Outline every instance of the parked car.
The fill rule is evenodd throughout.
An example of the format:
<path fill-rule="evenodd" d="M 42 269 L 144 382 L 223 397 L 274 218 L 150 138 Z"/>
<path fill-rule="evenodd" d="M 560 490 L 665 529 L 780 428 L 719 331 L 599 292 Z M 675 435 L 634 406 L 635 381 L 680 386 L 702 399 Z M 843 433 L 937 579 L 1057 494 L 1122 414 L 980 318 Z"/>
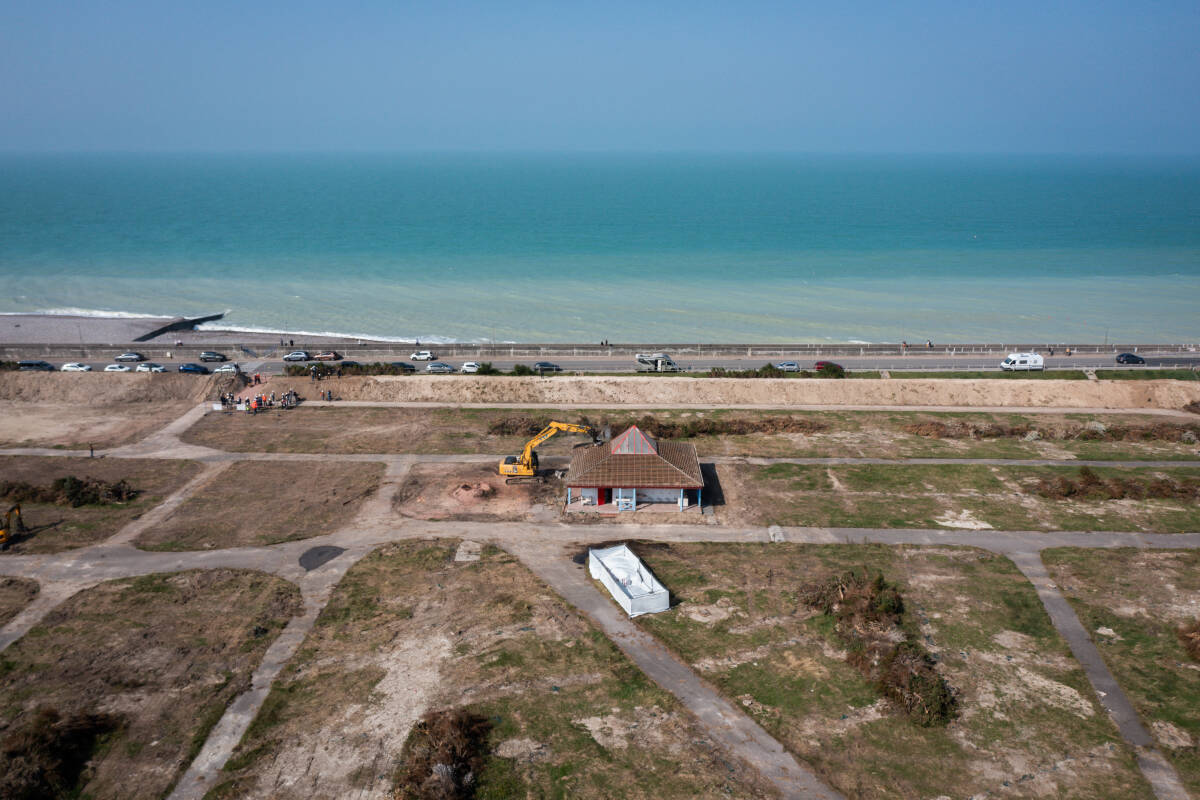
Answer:
<path fill-rule="evenodd" d="M 469 361 L 463 364 L 460 369 L 460 373 L 469 374 L 477 373 L 480 367 L 479 362 Z"/>
<path fill-rule="evenodd" d="M 137 365 L 135 372 L 160 373 L 165 372 L 165 368 L 161 365 L 153 362 L 144 362 Z"/>
<path fill-rule="evenodd" d="M 561 372 L 562 368 L 558 365 L 551 362 L 540 361 L 533 364 L 532 369 L 538 372 Z"/>
<path fill-rule="evenodd" d="M 819 371 L 823 369 L 836 370 L 844 370 L 844 368 L 839 364 L 829 361 L 817 361 L 814 365 L 815 370 Z"/>
<path fill-rule="evenodd" d="M 410 356 L 410 360 L 417 361 L 435 361 L 437 357 L 434 352 L 426 350 L 427 351 L 419 351 L 413 352 Z"/>
<path fill-rule="evenodd" d="M 775 367 L 780 370 L 786 372 L 796 372 L 800 371 L 799 363 L 792 361 L 786 361 L 775 364 Z"/>
<path fill-rule="evenodd" d="M 88 372 L 92 371 L 92 367 L 89 365 L 76 362 L 70 362 L 65 364 L 61 367 L 61 371 L 70 372 Z"/>
<path fill-rule="evenodd" d="M 1132 353 L 1122 353 L 1116 356 L 1116 363 L 1121 364 L 1145 364 L 1146 362 L 1144 358 Z"/>
<path fill-rule="evenodd" d="M 335 361 L 339 360 L 343 357 L 335 351 L 326 351 L 317 354 L 312 357 L 313 360 L 328 361 Z"/>
<path fill-rule="evenodd" d="M 390 366 L 398 369 L 403 372 L 412 373 L 416 371 L 416 367 L 407 362 L 391 362 Z"/>
<path fill-rule="evenodd" d="M 180 365 L 178 368 L 178 372 L 192 374 L 210 374 L 210 370 L 208 368 L 198 364 L 192 363 L 186 363 Z"/>
<path fill-rule="evenodd" d="M 56 371 L 55 367 L 48 362 L 41 360 L 24 360 L 18 362 L 18 369 L 21 371 Z"/>
<path fill-rule="evenodd" d="M 140 362 L 146 360 L 143 354 L 131 351 L 117 355 L 113 360 L 117 362 Z"/>
<path fill-rule="evenodd" d="M 104 367 L 104 372 L 123 372 L 125 373 L 133 371 L 128 365 L 122 364 L 111 364 Z"/>
<path fill-rule="evenodd" d="M 298 350 L 287 354 L 283 357 L 283 361 L 297 362 L 298 361 L 307 361 L 311 359 L 308 351 Z"/>
<path fill-rule="evenodd" d="M 449 374 L 455 371 L 452 366 L 443 362 L 436 361 L 428 364 L 425 370 L 430 373 Z"/>
<path fill-rule="evenodd" d="M 213 370 L 213 374 L 224 373 L 229 373 L 233 374 L 240 373 L 240 368 L 238 364 L 234 362 L 230 362 L 221 365 Z"/>
<path fill-rule="evenodd" d="M 223 354 L 213 351 L 204 351 L 199 354 L 199 360 L 202 362 L 207 362 L 212 361 L 223 362 L 229 359 Z"/>

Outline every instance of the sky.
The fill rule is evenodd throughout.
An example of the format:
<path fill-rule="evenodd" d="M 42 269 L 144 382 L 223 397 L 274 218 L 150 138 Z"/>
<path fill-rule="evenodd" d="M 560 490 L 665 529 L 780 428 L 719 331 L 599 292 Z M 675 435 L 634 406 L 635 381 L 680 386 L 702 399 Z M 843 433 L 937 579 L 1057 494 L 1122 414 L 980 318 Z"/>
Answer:
<path fill-rule="evenodd" d="M 1200 153 L 1200 1 L 1008 0 L 1001 2 L 734 1 L 403 2 L 399 0 L 180 2 L 157 0 L 0 0 L 0 151 L 431 151 L 768 151 L 850 153 Z"/>

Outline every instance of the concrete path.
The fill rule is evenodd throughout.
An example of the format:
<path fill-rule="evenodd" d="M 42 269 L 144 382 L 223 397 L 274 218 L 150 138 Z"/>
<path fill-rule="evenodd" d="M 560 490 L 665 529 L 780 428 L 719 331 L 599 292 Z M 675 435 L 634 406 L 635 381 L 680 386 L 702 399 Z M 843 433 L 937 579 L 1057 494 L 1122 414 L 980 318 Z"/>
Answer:
<path fill-rule="evenodd" d="M 583 566 L 572 562 L 563 553 L 527 542 L 509 544 L 508 549 L 558 594 L 585 614 L 649 677 L 680 700 L 697 718 L 720 747 L 737 759 L 755 768 L 787 798 L 810 798 L 832 800 L 842 797 L 820 781 L 756 723 L 701 680 L 691 668 L 679 660 L 659 642 L 632 623 L 627 616 L 596 589 Z"/>
<path fill-rule="evenodd" d="M 98 582 L 99 581 L 67 581 L 39 582 L 39 592 L 32 601 L 4 626 L 0 630 L 0 653 L 30 630 L 33 626 L 37 624 L 51 611 L 76 593 Z"/>

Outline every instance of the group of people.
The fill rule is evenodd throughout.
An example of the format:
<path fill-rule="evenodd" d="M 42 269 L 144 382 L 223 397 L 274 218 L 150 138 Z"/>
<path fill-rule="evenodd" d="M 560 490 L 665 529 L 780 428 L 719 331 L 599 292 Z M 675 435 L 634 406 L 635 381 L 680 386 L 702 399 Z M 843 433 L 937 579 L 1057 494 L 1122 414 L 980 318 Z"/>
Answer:
<path fill-rule="evenodd" d="M 340 366 L 334 371 L 327 370 L 318 365 L 310 365 L 310 382 L 318 382 L 324 378 L 333 375 L 340 379 L 342 376 L 342 370 Z"/>
<path fill-rule="evenodd" d="M 272 391 L 269 395 L 265 394 L 257 394 L 250 397 L 248 401 L 247 409 L 248 413 L 257 414 L 259 410 L 266 410 L 277 405 L 276 393 Z M 299 398 L 295 391 L 289 390 L 279 398 L 278 403 L 281 407 L 286 408 L 294 407 L 299 403 Z"/>

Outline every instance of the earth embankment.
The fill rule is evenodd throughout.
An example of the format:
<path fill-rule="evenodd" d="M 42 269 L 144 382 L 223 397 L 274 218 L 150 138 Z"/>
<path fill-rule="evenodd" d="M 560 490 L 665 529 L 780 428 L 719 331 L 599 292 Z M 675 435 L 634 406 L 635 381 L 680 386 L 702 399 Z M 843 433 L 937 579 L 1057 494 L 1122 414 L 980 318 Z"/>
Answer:
<path fill-rule="evenodd" d="M 779 405 L 910 406 L 1111 408 L 1150 408 L 1177 409 L 1200 398 L 1200 384 L 1168 380 L 1120 381 L 1001 380 L 927 380 L 719 379 L 656 377 L 583 377 L 383 376 L 330 379 L 316 384 L 301 378 L 272 378 L 269 389 L 279 392 L 294 388 L 301 396 L 315 397 L 318 391 L 329 390 L 342 400 L 444 403 L 666 405 L 684 404 L 730 406 Z"/>
<path fill-rule="evenodd" d="M 137 402 L 155 403 L 177 401 L 199 402 L 217 395 L 219 385 L 230 380 L 223 376 L 198 376 L 174 373 L 68 373 L 0 372 L 0 400 L 25 403 L 85 404 L 98 405 Z"/>

